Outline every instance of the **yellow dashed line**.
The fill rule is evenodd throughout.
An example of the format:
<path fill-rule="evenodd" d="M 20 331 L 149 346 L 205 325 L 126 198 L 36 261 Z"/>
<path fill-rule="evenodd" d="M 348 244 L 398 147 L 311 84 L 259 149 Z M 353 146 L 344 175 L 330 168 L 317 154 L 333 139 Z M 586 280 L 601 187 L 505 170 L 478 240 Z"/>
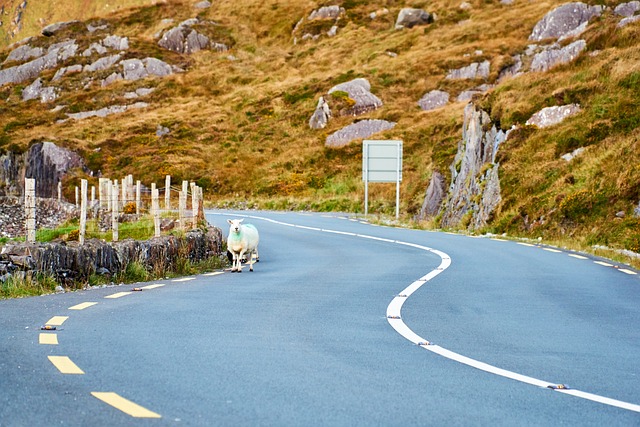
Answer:
<path fill-rule="evenodd" d="M 87 308 L 97 304 L 97 302 L 86 302 L 84 303 L 78 304 L 68 308 L 70 309 L 68 310 L 83 310 Z"/>
<path fill-rule="evenodd" d="M 58 345 L 58 343 L 57 334 L 47 333 L 40 333 L 39 338 L 39 344 L 48 345 Z"/>
<path fill-rule="evenodd" d="M 68 318 L 68 316 L 53 316 L 47 323 L 46 321 L 46 325 L 53 326 L 61 326 Z"/>
<path fill-rule="evenodd" d="M 162 416 L 139 405 L 120 396 L 116 393 L 110 392 L 92 392 L 91 394 L 98 399 L 123 412 L 133 417 L 140 418 L 160 418 Z"/>
<path fill-rule="evenodd" d="M 105 297 L 105 298 L 110 299 L 114 299 L 123 297 L 129 295 L 131 295 L 131 292 L 120 292 L 106 296 Z"/>
<path fill-rule="evenodd" d="M 66 374 L 84 374 L 84 372 L 73 362 L 66 356 L 48 356 L 48 358 L 51 362 L 61 373 Z"/>

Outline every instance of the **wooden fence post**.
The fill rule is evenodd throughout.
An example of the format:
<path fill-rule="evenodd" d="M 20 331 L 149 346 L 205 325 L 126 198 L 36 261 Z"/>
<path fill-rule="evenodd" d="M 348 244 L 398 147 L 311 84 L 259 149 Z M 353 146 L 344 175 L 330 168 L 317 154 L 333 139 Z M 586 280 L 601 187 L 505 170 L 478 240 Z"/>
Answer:
<path fill-rule="evenodd" d="M 75 190 L 75 206 L 78 207 L 79 205 L 79 189 L 76 185 Z"/>
<path fill-rule="evenodd" d="M 35 243 L 36 239 L 36 207 L 35 184 L 35 179 L 31 178 L 25 178 L 25 196 L 26 238 L 27 243 Z"/>
<path fill-rule="evenodd" d="M 159 190 L 156 188 L 152 188 L 152 205 L 154 224 L 154 234 L 155 238 L 160 236 L 160 220 L 159 197 Z"/>
<path fill-rule="evenodd" d="M 91 188 L 91 201 L 90 205 L 92 208 L 95 202 L 96 190 L 95 186 L 92 185 Z"/>
<path fill-rule="evenodd" d="M 136 184 L 136 215 L 140 215 L 141 199 L 141 181 L 137 179 Z"/>
<path fill-rule="evenodd" d="M 171 209 L 170 196 L 171 176 L 170 175 L 166 175 L 165 180 L 165 207 L 166 211 Z"/>
<path fill-rule="evenodd" d="M 179 191 L 179 218 L 180 228 L 183 230 L 187 229 L 186 228 L 185 216 L 186 212 L 186 195 L 183 191 Z"/>
<path fill-rule="evenodd" d="M 81 179 L 81 206 L 80 219 L 79 240 L 79 244 L 83 245 L 85 241 L 86 228 L 87 206 L 87 186 L 88 184 L 86 179 Z"/>
<path fill-rule="evenodd" d="M 194 229 L 198 227 L 198 223 L 200 208 L 200 200 L 198 195 L 199 191 L 199 187 L 197 185 L 193 185 L 192 188 L 192 200 L 193 222 L 193 227 Z"/>
<path fill-rule="evenodd" d="M 118 241 L 118 200 L 119 190 L 117 180 L 114 180 L 112 185 L 111 196 L 111 201 L 112 211 L 111 209 L 112 217 L 112 241 L 114 242 Z"/>

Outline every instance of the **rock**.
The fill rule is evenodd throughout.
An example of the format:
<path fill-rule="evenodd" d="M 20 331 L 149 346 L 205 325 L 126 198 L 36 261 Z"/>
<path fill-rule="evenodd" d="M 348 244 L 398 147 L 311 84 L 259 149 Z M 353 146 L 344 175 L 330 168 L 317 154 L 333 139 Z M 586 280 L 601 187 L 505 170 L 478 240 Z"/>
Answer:
<path fill-rule="evenodd" d="M 576 157 L 580 155 L 584 152 L 584 147 L 580 147 L 570 153 L 565 154 L 561 156 L 561 158 L 568 162 L 569 162 L 575 158 Z"/>
<path fill-rule="evenodd" d="M 117 72 L 115 72 L 111 74 L 101 82 L 101 86 L 103 87 L 108 85 L 114 82 L 119 80 L 123 80 L 124 78 L 122 74 Z"/>
<path fill-rule="evenodd" d="M 158 137 L 162 137 L 170 133 L 170 130 L 166 127 L 164 127 L 160 125 L 158 125 L 156 131 L 156 136 Z"/>
<path fill-rule="evenodd" d="M 634 209 L 634 216 L 636 217 L 640 217 L 640 201 L 637 206 Z"/>
<path fill-rule="evenodd" d="M 371 87 L 367 79 L 361 78 L 356 78 L 356 79 L 343 83 L 337 85 L 331 88 L 328 93 L 330 94 L 334 92 L 341 91 L 346 92 L 354 102 L 354 105 L 343 111 L 341 115 L 358 115 L 375 110 L 383 105 L 381 100 L 370 92 Z"/>
<path fill-rule="evenodd" d="M 108 49 L 101 44 L 99 43 L 92 43 L 89 48 L 87 48 L 84 52 L 83 50 L 82 56 L 87 57 L 91 56 L 95 51 L 98 55 L 102 55 L 106 53 Z"/>
<path fill-rule="evenodd" d="M 449 101 L 449 93 L 442 91 L 437 90 L 433 90 L 425 94 L 418 102 L 418 104 L 422 110 L 427 111 L 436 109 L 445 106 Z"/>
<path fill-rule="evenodd" d="M 39 98 L 41 96 L 42 88 L 42 82 L 40 78 L 37 78 L 32 84 L 26 87 L 22 91 L 22 101 L 26 101 Z"/>
<path fill-rule="evenodd" d="M 426 191 L 425 199 L 419 212 L 416 217 L 417 220 L 424 220 L 433 217 L 437 215 L 445 196 L 446 187 L 445 186 L 445 177 L 438 171 L 433 171 L 429 185 Z"/>
<path fill-rule="evenodd" d="M 57 199 L 43 198 L 36 198 L 36 228 L 55 228 L 71 218 L 79 216 L 79 212 L 76 206 L 63 201 L 58 203 Z M 24 236 L 26 232 L 25 228 L 24 201 L 22 197 L 12 196 L 4 196 L 0 205 L 0 237 L 7 237 L 12 238 Z M 8 245 L 3 248 L 3 254 L 8 254 L 20 256 L 30 256 L 31 254 L 27 246 L 21 246 L 15 247 Z"/>
<path fill-rule="evenodd" d="M 640 11 L 640 1 L 632 1 L 627 3 L 623 3 L 616 6 L 613 12 L 617 15 L 625 17 L 630 17 L 634 15 Z"/>
<path fill-rule="evenodd" d="M 383 120 L 363 120 L 347 126 L 335 132 L 327 137 L 325 142 L 325 146 L 334 148 L 338 148 L 346 145 L 353 140 L 367 138 L 376 133 L 386 130 L 392 129 L 397 123 Z"/>
<path fill-rule="evenodd" d="M 617 25 L 617 28 L 621 28 L 629 24 L 634 23 L 640 20 L 640 15 L 634 15 L 636 16 L 627 17 L 623 18 Z"/>
<path fill-rule="evenodd" d="M 476 107 L 473 103 L 469 103 L 464 109 L 464 121 L 462 139 L 459 143 L 457 153 L 451 167 L 452 180 L 446 202 L 441 212 L 442 216 L 441 225 L 445 227 L 456 227 L 461 225 L 473 229 L 484 227 L 501 201 L 498 171 L 498 166 L 495 162 L 495 156 L 500 145 L 509 134 L 497 129 L 486 112 Z M 463 218 L 468 218 L 468 223 L 462 223 Z"/>
<path fill-rule="evenodd" d="M 100 58 L 91 64 L 84 66 L 83 71 L 86 72 L 93 72 L 103 70 L 110 68 L 114 65 L 121 59 L 121 55 L 119 54 L 109 56 Z"/>
<path fill-rule="evenodd" d="M 124 51 L 129 49 L 128 38 L 126 37 L 122 37 L 115 35 L 108 35 L 101 43 L 106 47 L 116 50 Z"/>
<path fill-rule="evenodd" d="M 166 31 L 162 36 L 158 43 L 163 48 L 177 52 L 190 54 L 201 50 L 210 48 L 217 51 L 227 51 L 229 47 L 221 43 L 214 42 L 210 42 L 209 38 L 193 29 L 191 27 L 201 22 L 196 18 L 192 18 L 184 21 L 177 26 Z"/>
<path fill-rule="evenodd" d="M 85 168 L 84 163 L 81 157 L 76 153 L 72 151 L 58 146 L 51 142 L 43 142 L 32 145 L 28 152 L 25 176 L 31 178 L 35 178 L 37 183 L 36 188 L 36 195 L 40 197 L 57 197 L 57 187 L 58 183 L 67 172 L 75 168 Z"/>
<path fill-rule="evenodd" d="M 560 6 L 547 13 L 535 26 L 528 40 L 539 41 L 550 38 L 558 38 L 577 35 L 576 30 L 581 29 L 585 29 L 588 22 L 592 17 L 601 15 L 604 6 L 589 6 L 580 2 L 572 2 Z"/>
<path fill-rule="evenodd" d="M 425 25 L 429 24 L 433 22 L 433 16 L 421 9 L 409 8 L 403 8 L 399 13 L 395 25 L 395 29 L 412 28 L 415 26 Z"/>
<path fill-rule="evenodd" d="M 500 71 L 497 81 L 499 83 L 511 77 L 514 77 L 520 74 L 523 67 L 522 57 L 523 56 L 519 55 L 512 56 L 513 64 L 507 66 Z"/>
<path fill-rule="evenodd" d="M 33 48 L 27 44 L 25 44 L 11 51 L 3 63 L 14 62 L 24 62 L 32 58 L 41 57 L 44 53 L 43 47 L 37 47 Z"/>
<path fill-rule="evenodd" d="M 194 5 L 194 8 L 199 9 L 206 9 L 210 7 L 211 7 L 211 3 L 209 1 L 205 0 L 200 2 L 199 2 Z"/>
<path fill-rule="evenodd" d="M 486 79 L 489 77 L 490 69 L 490 62 L 486 60 L 480 63 L 473 63 L 468 66 L 464 67 L 458 69 L 450 70 L 445 79 L 451 80 L 470 79 Z"/>
<path fill-rule="evenodd" d="M 172 74 L 172 70 L 170 65 L 158 59 L 149 57 L 143 60 L 137 59 L 127 59 L 120 62 L 124 70 L 124 80 L 138 80 L 146 77 L 152 75 L 163 77 Z"/>
<path fill-rule="evenodd" d="M 586 42 L 583 40 L 578 40 L 562 48 L 556 44 L 535 55 L 532 61 L 530 69 L 532 71 L 546 71 L 556 66 L 573 61 L 586 47 Z"/>
<path fill-rule="evenodd" d="M 541 128 L 552 126 L 561 122 L 568 117 L 578 113 L 582 110 L 578 104 L 568 104 L 570 105 L 559 106 L 555 106 L 544 108 L 530 117 L 525 124 L 528 125 L 534 125 Z"/>
<path fill-rule="evenodd" d="M 91 111 L 75 113 L 65 113 L 70 118 L 76 120 L 80 120 L 92 117 L 105 117 L 113 114 L 122 113 L 130 109 L 135 109 L 146 108 L 150 104 L 143 102 L 139 102 L 129 105 L 115 105 Z"/>
<path fill-rule="evenodd" d="M 309 20 L 322 19 L 331 19 L 335 20 L 339 18 L 341 14 L 345 14 L 345 9 L 337 5 L 332 5 L 330 6 L 325 6 L 313 11 L 308 18 Z"/>
<path fill-rule="evenodd" d="M 472 99 L 475 94 L 481 94 L 485 93 L 494 87 L 493 85 L 484 84 L 474 88 L 466 90 L 462 92 L 457 96 L 456 101 L 459 102 L 463 102 L 468 101 Z"/>
<path fill-rule="evenodd" d="M 80 23 L 80 21 L 74 20 L 72 21 L 55 23 L 47 26 L 41 31 L 42 35 L 49 37 L 54 35 L 57 32 L 69 27 L 71 25 Z"/>
<path fill-rule="evenodd" d="M 309 121 L 309 127 L 312 129 L 322 129 L 326 127 L 328 121 L 331 117 L 331 112 L 328 103 L 325 101 L 324 97 L 320 97 L 315 111 L 311 117 Z"/>

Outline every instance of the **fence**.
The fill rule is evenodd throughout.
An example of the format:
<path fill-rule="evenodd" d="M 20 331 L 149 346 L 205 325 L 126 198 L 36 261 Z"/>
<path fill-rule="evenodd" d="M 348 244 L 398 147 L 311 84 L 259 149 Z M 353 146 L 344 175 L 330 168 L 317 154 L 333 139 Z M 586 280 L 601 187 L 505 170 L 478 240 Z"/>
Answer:
<path fill-rule="evenodd" d="M 203 189 L 192 182 L 182 181 L 182 188 L 171 188 L 171 175 L 166 176 L 164 188 L 157 188 L 155 183 L 151 184 L 150 190 L 142 186 L 141 181 L 137 180 L 134 186 L 132 174 L 119 181 L 106 178 L 99 178 L 96 198 L 96 187 L 92 185 L 89 198 L 88 180 L 82 179 L 80 188 L 75 187 L 75 205 L 80 208 L 78 238 L 80 244 L 84 244 L 87 233 L 87 216 L 89 211 L 110 214 L 110 226 L 112 233 L 112 240 L 116 242 L 119 238 L 119 222 L 123 213 L 131 214 L 135 205 L 135 215 L 139 217 L 143 211 L 145 206 L 149 206 L 149 212 L 153 220 L 154 236 L 160 236 L 161 230 L 161 218 L 163 213 L 174 212 L 171 208 L 172 204 L 171 195 L 176 194 L 178 201 L 178 224 L 181 229 L 186 229 L 191 225 L 196 228 L 199 220 L 204 219 L 203 204 Z M 25 218 L 26 238 L 27 242 L 36 242 L 36 221 L 35 194 L 36 180 L 28 177 L 25 181 Z M 58 201 L 62 201 L 62 182 L 58 186 Z M 160 190 L 164 192 L 164 210 L 160 206 Z M 191 193 L 191 210 L 188 210 L 188 197 Z"/>

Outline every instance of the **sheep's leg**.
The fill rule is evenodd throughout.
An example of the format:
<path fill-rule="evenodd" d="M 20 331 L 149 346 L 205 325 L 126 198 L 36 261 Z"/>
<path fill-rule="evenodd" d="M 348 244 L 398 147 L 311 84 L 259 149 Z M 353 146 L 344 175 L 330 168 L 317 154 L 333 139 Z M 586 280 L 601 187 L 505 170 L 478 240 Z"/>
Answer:
<path fill-rule="evenodd" d="M 242 249 L 239 254 L 238 259 L 238 267 L 237 272 L 242 272 L 242 260 L 245 254 L 246 249 Z"/>
<path fill-rule="evenodd" d="M 250 271 L 252 272 L 254 271 L 253 266 L 254 262 L 254 258 L 255 250 L 249 253 L 249 257 Z"/>
<path fill-rule="evenodd" d="M 232 263 L 232 267 L 231 272 L 236 272 L 237 270 L 237 254 L 236 252 L 232 252 L 232 256 L 233 258 Z"/>

